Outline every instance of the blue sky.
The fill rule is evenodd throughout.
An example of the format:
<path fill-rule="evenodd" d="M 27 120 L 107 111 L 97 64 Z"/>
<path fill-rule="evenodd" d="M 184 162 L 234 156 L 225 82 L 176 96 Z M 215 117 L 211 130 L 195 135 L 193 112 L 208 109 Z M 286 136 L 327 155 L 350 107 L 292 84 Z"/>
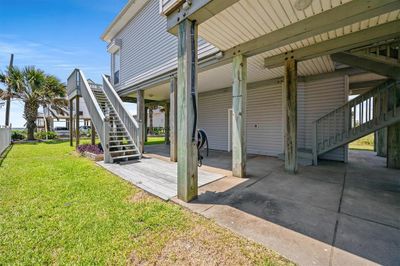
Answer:
<path fill-rule="evenodd" d="M 14 0 L 0 0 L 0 71 L 4 71 L 8 65 L 10 54 L 14 53 L 14 65 L 19 66 L 34 65 L 48 73 L 55 75 L 64 82 L 74 68 L 81 68 L 85 73 L 86 77 L 91 78 L 96 81 L 100 81 L 102 73 L 109 73 L 109 55 L 106 50 L 106 44 L 99 37 L 128 0 Z M 14 127 L 21 127 L 26 123 L 22 116 L 23 104 L 13 101 L 11 120 Z M 4 126 L 4 115 L 5 107 L 0 109 L 0 124 Z"/>

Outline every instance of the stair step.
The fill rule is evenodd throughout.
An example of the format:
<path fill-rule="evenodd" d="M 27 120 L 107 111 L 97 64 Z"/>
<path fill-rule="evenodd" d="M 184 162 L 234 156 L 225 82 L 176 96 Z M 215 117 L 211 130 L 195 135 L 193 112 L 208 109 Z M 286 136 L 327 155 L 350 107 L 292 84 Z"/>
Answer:
<path fill-rule="evenodd" d="M 125 136 L 110 136 L 110 140 L 119 141 L 125 141 L 123 140 L 128 141 L 130 140 Z"/>
<path fill-rule="evenodd" d="M 112 142 L 116 143 L 114 142 L 123 142 L 123 140 L 109 140 L 110 144 Z M 124 145 L 133 144 L 129 142 L 133 142 L 131 140 L 127 140 L 125 141 L 129 143 L 123 144 L 120 145 Z"/>
<path fill-rule="evenodd" d="M 113 160 L 126 159 L 130 158 L 134 159 L 136 158 L 140 158 L 140 154 L 134 154 L 130 155 L 127 155 L 112 157 Z"/>
<path fill-rule="evenodd" d="M 122 135 L 128 135 L 125 131 L 122 131 L 118 132 L 110 132 L 110 135 L 114 135 L 112 136 L 119 135 L 117 136 Z"/>
<path fill-rule="evenodd" d="M 110 150 L 112 148 L 121 148 L 128 147 L 132 147 L 136 146 L 132 143 L 133 144 L 129 144 L 117 145 L 111 145 L 109 146 Z"/>
<path fill-rule="evenodd" d="M 122 153 L 133 152 L 137 152 L 137 150 L 135 149 L 131 149 L 127 150 L 120 150 L 110 151 L 109 150 L 110 154 Z"/>

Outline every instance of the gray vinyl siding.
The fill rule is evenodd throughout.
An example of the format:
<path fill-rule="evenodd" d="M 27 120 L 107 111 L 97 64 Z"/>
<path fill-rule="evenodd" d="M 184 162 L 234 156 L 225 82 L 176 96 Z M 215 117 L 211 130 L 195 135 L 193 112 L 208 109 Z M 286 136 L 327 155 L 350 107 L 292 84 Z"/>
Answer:
<path fill-rule="evenodd" d="M 345 80 L 344 76 L 339 77 L 304 83 L 304 127 L 299 125 L 303 132 L 298 135 L 305 135 L 303 147 L 307 149 L 312 149 L 312 122 L 340 106 L 345 103 L 347 94 Z M 325 154 L 319 158 L 325 159 L 343 161 L 345 160 L 346 147 L 341 147 Z"/>
<path fill-rule="evenodd" d="M 305 111 L 305 83 L 303 82 L 299 82 L 298 85 L 298 97 L 297 101 L 298 105 L 298 118 L 297 116 L 298 124 L 297 130 L 298 136 L 298 147 L 301 148 L 305 148 L 307 147 L 306 142 L 306 125 L 305 116 L 306 118 Z"/>
<path fill-rule="evenodd" d="M 166 17 L 159 14 L 159 0 L 150 0 L 137 15 L 114 37 L 122 40 L 121 50 L 120 83 L 114 87 L 117 91 L 134 83 L 145 76 L 153 74 L 157 75 L 176 67 L 177 53 L 177 37 L 171 34 L 166 31 Z M 199 56 L 217 51 L 215 47 L 199 38 Z"/>
<path fill-rule="evenodd" d="M 177 38 L 166 31 L 166 19 L 159 14 L 159 9 L 158 0 L 150 0 L 143 8 L 124 28 L 115 38 L 122 40 L 121 55 L 121 63 L 120 82 L 116 89 L 124 85 L 129 79 L 158 66 L 161 62 L 165 62 L 177 56 L 174 47 Z"/>
<path fill-rule="evenodd" d="M 248 90 L 247 101 L 247 153 L 259 154 L 275 156 L 282 152 L 283 147 L 282 124 L 282 88 L 279 84 L 278 86 L 262 87 Z M 199 127 L 205 130 L 209 138 L 209 145 L 211 149 L 224 150 L 228 150 L 228 111 L 231 107 L 232 96 L 230 88 L 216 93 L 205 93 L 199 95 Z"/>
<path fill-rule="evenodd" d="M 216 93 L 204 93 L 199 95 L 198 104 L 198 115 L 199 119 L 198 123 L 198 127 L 205 130 L 208 136 L 209 144 L 210 149 L 223 150 L 228 150 L 228 109 L 230 109 L 232 105 L 232 94 L 230 88 L 222 91 L 220 90 Z"/>
<path fill-rule="evenodd" d="M 280 84 L 274 86 L 257 88 L 248 90 L 247 105 L 247 152 L 249 153 L 276 156 L 283 152 L 284 102 L 283 88 Z M 298 84 L 298 148 L 312 150 L 312 124 L 316 119 L 329 112 L 341 105 L 345 102 L 346 89 L 344 77 L 334 78 Z M 199 95 L 199 127 L 205 130 L 208 135 L 210 148 L 220 150 L 228 150 L 228 111 L 231 107 L 232 96 L 231 89 L 225 89 L 212 92 L 203 93 Z M 345 160 L 345 151 L 347 150 L 343 147 L 330 152 L 320 158 L 341 161 Z"/>
<path fill-rule="evenodd" d="M 282 85 L 273 85 L 275 86 L 264 87 L 248 90 L 247 105 L 247 153 L 275 156 L 281 153 L 283 149 L 282 120 L 283 119 L 282 112 Z"/>

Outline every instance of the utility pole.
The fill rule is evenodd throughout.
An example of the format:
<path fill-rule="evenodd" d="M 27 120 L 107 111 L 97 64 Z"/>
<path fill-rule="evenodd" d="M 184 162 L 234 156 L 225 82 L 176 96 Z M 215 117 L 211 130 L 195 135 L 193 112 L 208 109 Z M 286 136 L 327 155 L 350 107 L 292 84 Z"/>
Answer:
<path fill-rule="evenodd" d="M 6 106 L 5 121 L 5 125 L 7 128 L 10 124 L 10 114 L 11 96 L 11 89 L 8 85 L 7 91 L 9 95 L 8 96 L 6 100 Z M 9 69 L 13 67 L 13 64 L 14 56 L 15 55 L 11 54 L 9 66 Z"/>

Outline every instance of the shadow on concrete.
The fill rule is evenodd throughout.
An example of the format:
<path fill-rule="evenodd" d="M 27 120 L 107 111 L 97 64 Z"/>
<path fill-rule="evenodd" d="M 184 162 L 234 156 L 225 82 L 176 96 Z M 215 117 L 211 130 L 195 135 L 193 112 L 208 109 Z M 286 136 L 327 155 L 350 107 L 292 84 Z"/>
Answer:
<path fill-rule="evenodd" d="M 283 168 L 283 162 L 273 157 L 250 155 L 247 162 L 247 168 L 248 178 L 239 182 L 235 181 L 220 180 L 201 188 L 199 197 L 192 204 L 211 206 L 220 206 L 225 210 L 216 212 L 217 208 L 211 207 L 202 212 L 207 216 L 223 220 L 226 215 L 234 217 L 234 213 L 228 213 L 231 208 L 257 217 L 269 222 L 286 228 L 324 243 L 331 247 L 330 252 L 326 256 L 330 264 L 341 264 L 349 261 L 342 261 L 339 254 L 343 250 L 369 261 L 384 265 L 400 265 L 400 171 L 386 168 L 384 158 L 377 157 L 374 153 L 363 151 L 350 151 L 349 164 L 329 161 L 321 161 L 318 167 L 312 166 L 304 167 L 300 166 L 298 174 L 292 175 L 285 172 Z M 209 157 L 204 159 L 204 165 L 231 170 L 231 155 L 227 152 L 211 150 Z M 169 156 L 168 145 L 154 146 L 145 148 L 147 152 L 154 153 L 165 156 Z M 269 237 L 266 232 L 265 238 Z"/>

